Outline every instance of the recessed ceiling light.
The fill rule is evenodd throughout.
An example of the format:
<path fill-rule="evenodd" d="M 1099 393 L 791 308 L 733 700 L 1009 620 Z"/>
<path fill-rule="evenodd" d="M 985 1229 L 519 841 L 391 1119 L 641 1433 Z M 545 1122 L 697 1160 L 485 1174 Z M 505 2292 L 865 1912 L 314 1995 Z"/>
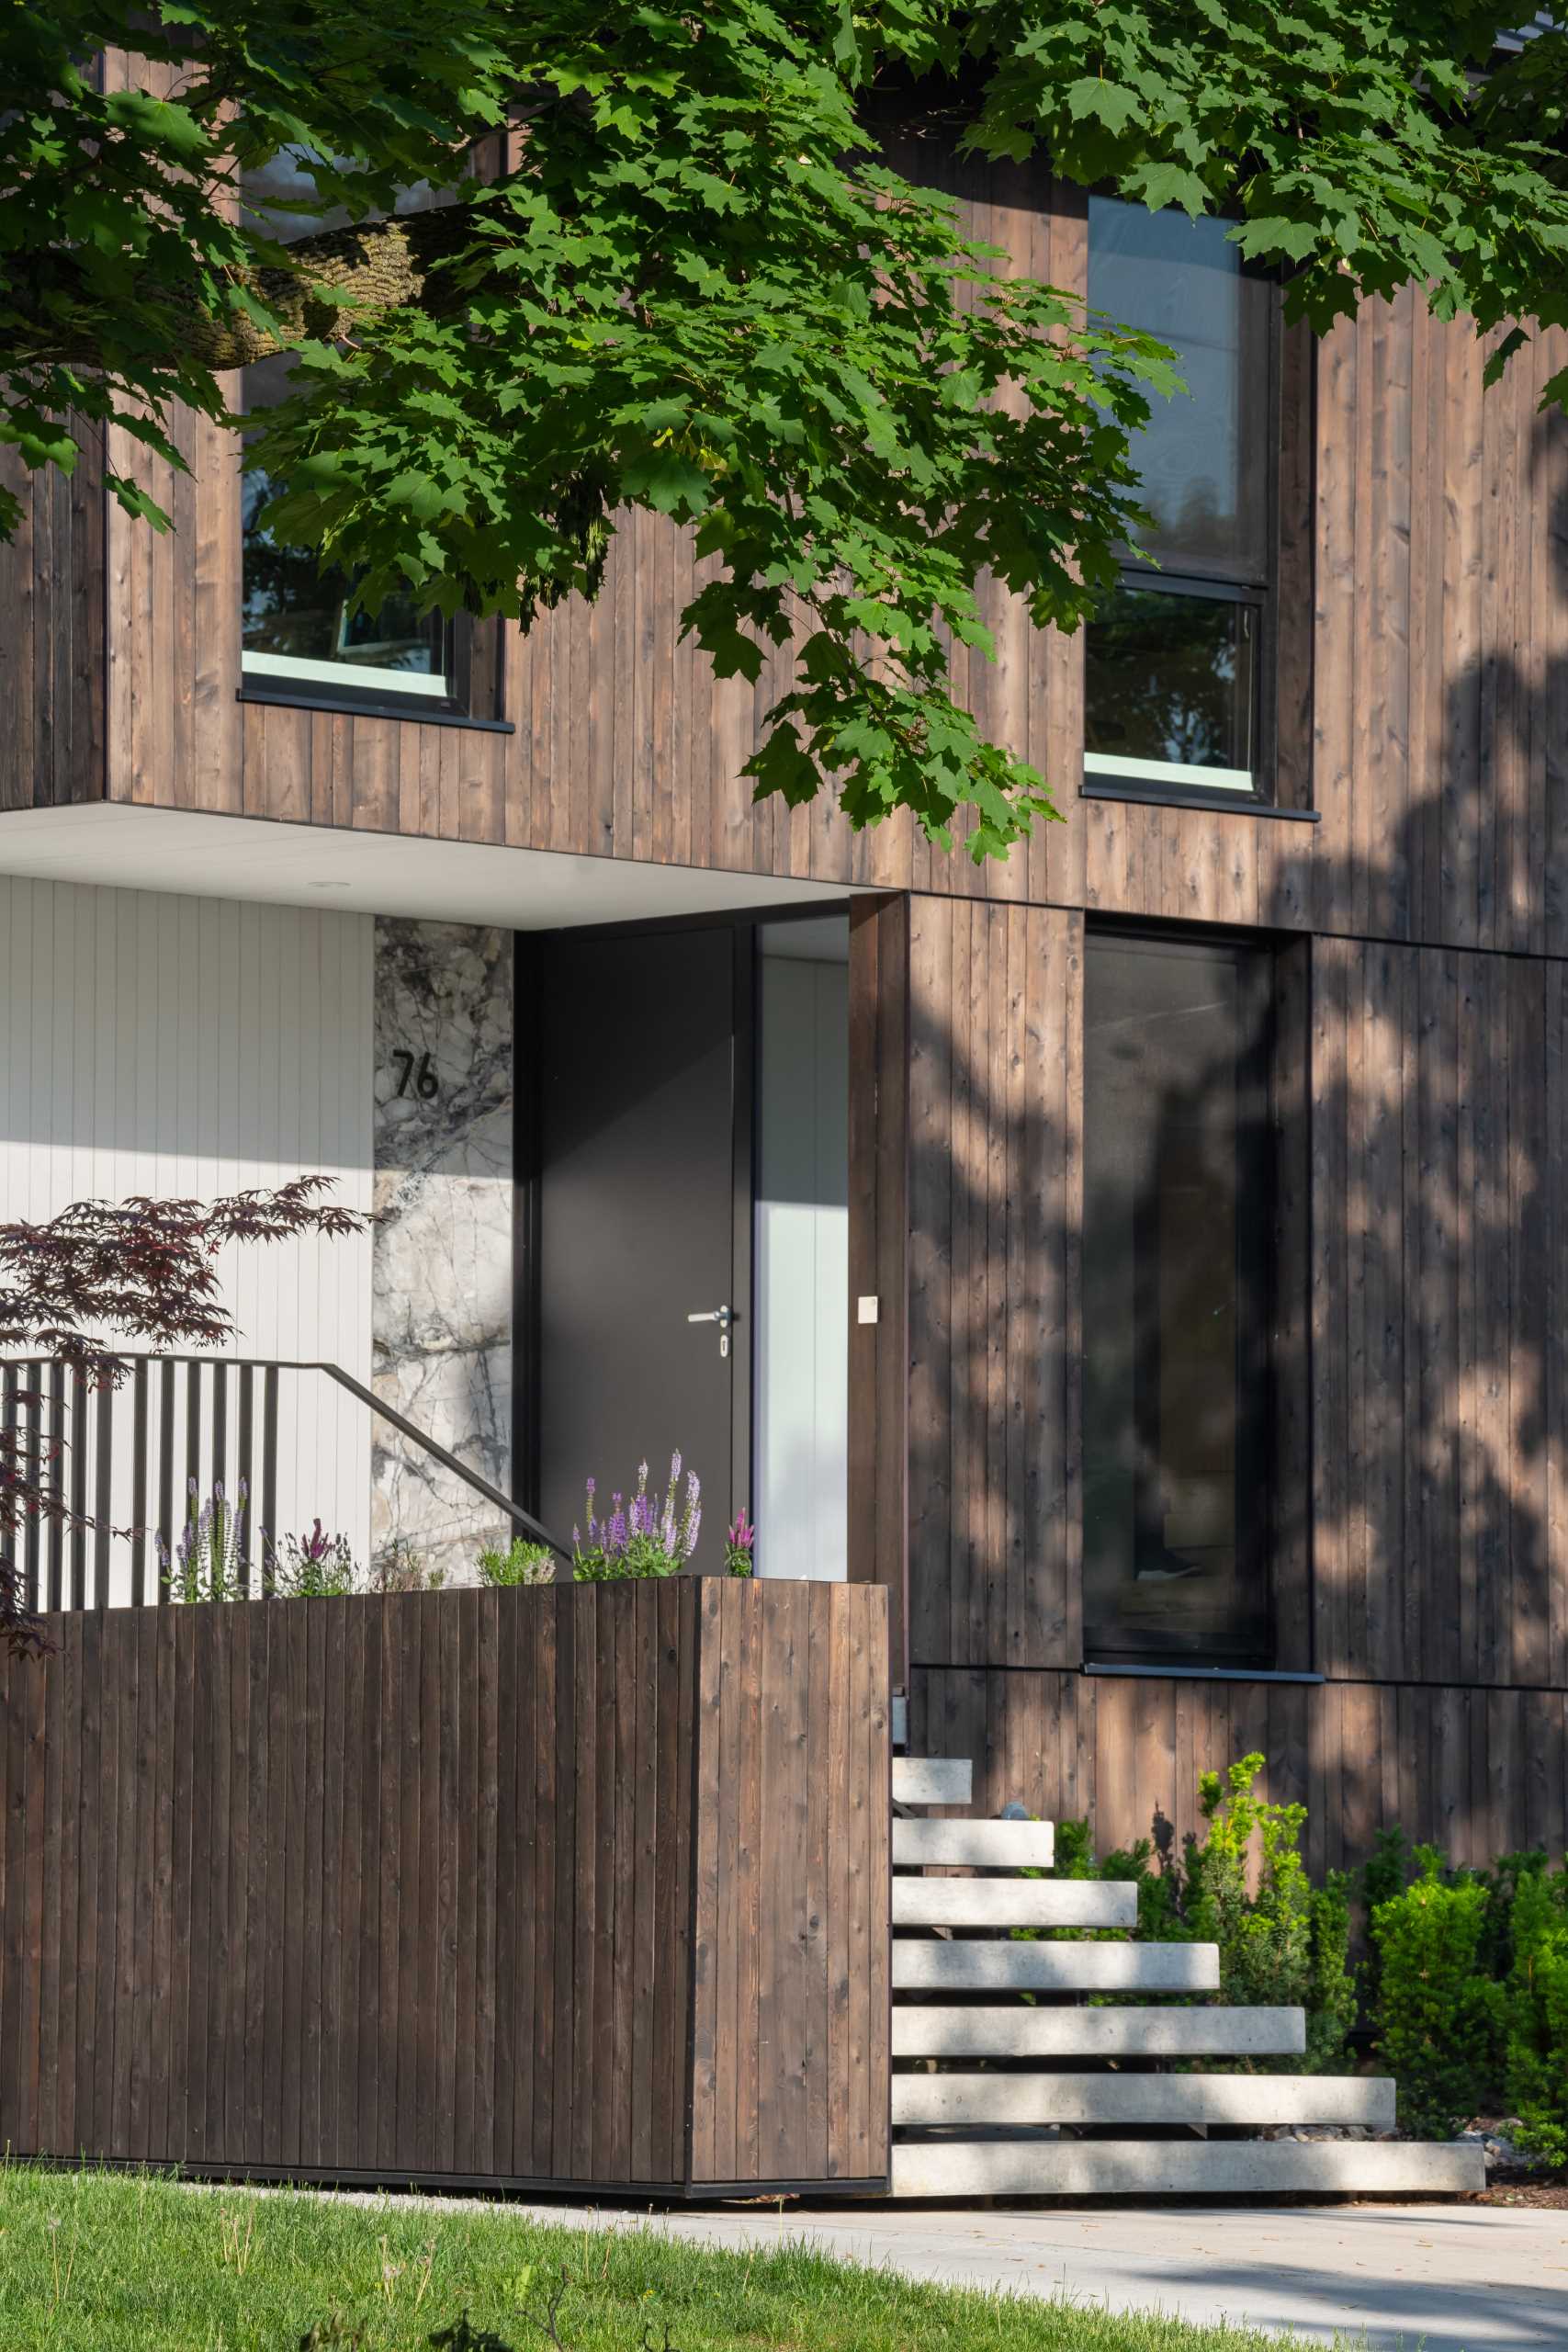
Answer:
<path fill-rule="evenodd" d="M 316 890 L 346 890 L 352 886 L 345 880 L 314 880 L 308 886 Z"/>

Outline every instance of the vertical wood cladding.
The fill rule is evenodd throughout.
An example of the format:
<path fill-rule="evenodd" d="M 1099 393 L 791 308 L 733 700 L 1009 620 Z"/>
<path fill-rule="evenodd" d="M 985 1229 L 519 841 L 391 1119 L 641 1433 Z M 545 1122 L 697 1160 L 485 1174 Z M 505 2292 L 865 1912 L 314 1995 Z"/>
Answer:
<path fill-rule="evenodd" d="M 1458 945 L 1568 954 L 1568 421 L 1535 413 L 1541 385 L 1568 357 L 1562 332 L 1540 334 L 1483 396 L 1486 348 L 1460 325 L 1439 325 L 1409 292 L 1341 324 L 1322 346 L 1287 334 L 1280 404 L 1280 802 L 1321 811 L 1316 828 L 1231 813 L 1080 798 L 1082 660 L 1077 640 L 1032 631 L 1014 599 L 983 590 L 998 660 L 958 649 L 956 684 L 987 728 L 1047 774 L 1065 815 L 1002 865 L 931 850 L 903 820 L 857 838 L 830 807 L 754 806 L 739 774 L 783 675 L 772 661 L 756 687 L 717 680 L 679 628 L 680 611 L 702 582 L 686 536 L 648 514 L 626 517 L 597 605 L 569 604 L 508 641 L 501 701 L 513 735 L 239 702 L 239 518 L 234 442 L 196 418 L 176 428 L 193 479 L 120 447 L 175 517 L 166 538 L 110 511 L 107 539 L 108 797 L 310 822 L 950 894 Z M 1068 290 L 1085 281 L 1085 205 L 1032 166 L 948 162 L 923 151 L 899 159 L 958 196 L 974 232 Z M 60 559 L 21 547 L 6 559 L 12 606 L 54 596 Z M 35 525 L 51 548 L 65 532 L 81 581 L 103 502 L 78 494 L 73 518 Z M 77 732 L 93 721 L 84 669 L 74 688 Z M 51 512 L 61 500 L 48 477 L 36 500 Z"/>
<path fill-rule="evenodd" d="M 917 897 L 911 903 L 910 986 L 909 1566 L 911 1653 L 915 1659 L 1035 1667 L 1076 1663 L 1080 1653 L 1079 1384 L 1082 918 L 1068 912 Z"/>
<path fill-rule="evenodd" d="M 319 823 L 953 894 L 1465 946 L 1568 955 L 1568 419 L 1536 413 L 1541 386 L 1568 360 L 1568 334 L 1540 334 L 1483 393 L 1486 351 L 1463 324 L 1440 325 L 1410 290 L 1341 324 L 1320 347 L 1300 330 L 1287 334 L 1280 406 L 1280 755 L 1276 798 L 1322 812 L 1314 828 L 1228 813 L 1077 798 L 1083 732 L 1079 643 L 1031 629 L 1016 600 L 982 589 L 998 659 L 957 650 L 954 677 L 984 725 L 1048 775 L 1065 815 L 1001 865 L 931 850 L 904 820 L 856 838 L 832 808 L 754 807 L 739 774 L 784 674 L 771 660 L 756 687 L 717 680 L 679 628 L 679 613 L 701 582 L 688 537 L 648 514 L 626 517 L 597 605 L 570 604 L 508 642 L 500 699 L 514 735 L 235 701 L 240 677 L 237 454 L 233 437 L 186 416 L 175 435 L 194 473 L 178 476 L 113 435 L 115 461 L 141 472 L 176 524 L 164 537 L 108 509 L 88 468 L 72 486 L 36 477 L 30 533 L 3 559 L 11 643 L 29 646 L 23 727 L 8 735 L 0 806 L 90 795 Z M 1081 292 L 1088 270 L 1086 202 L 1033 165 L 946 158 L 933 145 L 892 139 L 890 159 L 957 198 L 971 231 L 1033 274 Z M 94 617 L 107 559 L 107 614 Z"/>
<path fill-rule="evenodd" d="M 694 2182 L 847 2181 L 885 2176 L 888 2149 L 890 1799 L 886 1601 L 880 1586 L 696 1579 L 700 1591 L 694 1997 L 690 2177 Z"/>
<path fill-rule="evenodd" d="M 0 455 L 0 481 L 21 503 L 22 517 L 15 538 L 0 551 L 0 675 L 5 681 L 4 725 L 0 727 L 0 812 L 100 799 L 105 796 L 106 695 L 105 492 L 96 429 L 91 428 L 76 471 L 69 480 L 52 466 L 29 471 L 9 449 Z"/>
<path fill-rule="evenodd" d="M 1568 1213 L 1563 1198 L 1562 966 L 1544 960 L 1320 939 L 1314 946 L 1314 1614 L 1316 1665 L 1332 1676 L 1519 1686 L 1568 1683 L 1568 1540 L 1561 1505 L 1568 1425 L 1561 1331 L 1568 1303 Z"/>
<path fill-rule="evenodd" d="M 1316 806 L 1323 811 L 1311 919 L 1317 928 L 1359 935 L 1562 954 L 1568 942 L 1560 866 L 1568 810 L 1568 419 L 1536 413 L 1542 385 L 1565 355 L 1561 333 L 1539 334 L 1495 387 L 1483 390 L 1483 369 L 1495 343 L 1437 322 L 1409 290 L 1339 326 L 1320 353 L 1317 446 Z"/>
<path fill-rule="evenodd" d="M 1507 1690 L 1345 1682 L 1312 1685 L 955 1669 L 916 1669 L 911 1687 L 910 1742 L 917 1752 L 972 1757 L 976 1767 L 973 1811 L 988 1815 L 1010 1801 L 1055 1820 L 1088 1817 L 1101 1855 L 1146 1838 L 1177 1840 L 1199 1826 L 1198 1776 L 1252 1751 L 1264 1755 L 1263 1793 L 1309 1807 L 1304 1847 L 1313 1871 L 1356 1866 L 1370 1854 L 1378 1828 L 1402 1826 L 1412 1838 L 1436 1841 L 1457 1860 L 1483 1867 L 1506 1852 L 1540 1846 L 1561 1858 L 1568 1834 L 1568 1695 L 1560 1690 Z"/>
<path fill-rule="evenodd" d="M 727 1587 L 683 1579 L 661 1585 L 75 1612 L 48 1618 L 49 1655 L 0 1660 L 0 2137 L 14 2152 L 351 2176 L 679 2185 L 722 2159 L 742 2180 L 873 2178 L 886 2172 L 886 1611 L 875 1588 Z"/>

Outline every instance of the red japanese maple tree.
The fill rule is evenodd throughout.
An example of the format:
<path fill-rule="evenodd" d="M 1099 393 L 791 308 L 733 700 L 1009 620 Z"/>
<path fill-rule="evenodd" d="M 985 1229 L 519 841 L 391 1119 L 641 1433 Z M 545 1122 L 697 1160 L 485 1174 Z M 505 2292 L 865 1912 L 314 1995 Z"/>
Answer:
<path fill-rule="evenodd" d="M 0 1358 L 53 1358 L 99 1389 L 117 1387 L 130 1370 L 115 1340 L 150 1349 L 215 1349 L 235 1335 L 235 1324 L 220 1298 L 218 1257 L 227 1243 L 274 1241 L 307 1234 L 336 1238 L 360 1229 L 365 1220 L 355 1212 L 320 1198 L 333 1180 L 307 1174 L 276 1188 L 248 1191 L 205 1204 L 192 1200 L 132 1197 L 119 1204 L 92 1201 L 73 1204 L 45 1222 L 0 1225 Z M 0 1428 L 0 1643 L 20 1650 L 42 1646 L 41 1628 L 30 1611 L 17 1554 L 17 1535 L 39 1518 L 76 1526 L 93 1523 L 71 1505 L 54 1469 L 59 1445 L 22 1428 Z"/>

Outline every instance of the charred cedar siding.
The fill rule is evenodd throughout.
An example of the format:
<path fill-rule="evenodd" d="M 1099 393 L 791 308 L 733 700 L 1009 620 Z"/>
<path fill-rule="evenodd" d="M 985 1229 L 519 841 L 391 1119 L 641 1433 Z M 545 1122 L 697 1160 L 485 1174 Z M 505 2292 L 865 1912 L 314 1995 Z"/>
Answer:
<path fill-rule="evenodd" d="M 17 536 L 0 553 L 0 695 L 5 711 L 0 731 L 0 812 L 102 799 L 105 795 L 107 625 L 105 571 L 105 495 L 100 447 L 94 428 L 88 428 L 82 459 L 70 479 L 51 466 L 29 471 L 10 450 L 0 454 L 0 481 L 19 499 L 23 514 Z"/>
<path fill-rule="evenodd" d="M 910 1740 L 920 1751 L 973 1757 L 976 1809 L 990 1814 L 1011 1800 L 1059 1818 L 1090 1818 L 1101 1853 L 1148 1837 L 1181 1838 L 1197 1826 L 1197 1776 L 1247 1752 L 1264 1755 L 1269 1794 L 1309 1806 L 1305 1849 L 1314 1872 L 1359 1864 L 1380 1826 L 1401 1824 L 1412 1838 L 1437 1841 L 1459 1861 L 1486 1866 L 1501 1854 L 1540 1846 L 1560 1856 L 1568 1834 L 1568 1799 L 1563 1769 L 1568 1700 L 1562 1691 L 1328 1682 L 1319 1686 L 1086 1678 L 1068 1672 L 1021 1674 L 983 1668 L 916 1669 L 911 1688 Z"/>
<path fill-rule="evenodd" d="M 878 1589 L 686 1580 L 594 1591 L 486 1592 L 55 1614 L 47 1657 L 0 1659 L 0 2134 L 14 2152 L 338 2176 L 502 2179 L 597 2186 L 878 2182 L 886 2174 L 888 1807 L 886 1607 Z"/>
<path fill-rule="evenodd" d="M 108 508 L 107 793 L 115 799 L 977 898 L 1454 946 L 1568 956 L 1568 423 L 1535 411 L 1541 385 L 1568 357 L 1568 334 L 1540 334 L 1483 398 L 1484 345 L 1461 326 L 1440 326 L 1409 293 L 1369 306 L 1321 345 L 1288 333 L 1280 390 L 1279 799 L 1320 810 L 1318 827 L 1259 821 L 1248 814 L 1078 799 L 1082 670 L 1077 641 L 1032 632 L 1015 601 L 987 590 L 998 661 L 960 650 L 957 683 L 987 726 L 1048 775 L 1065 815 L 1001 865 L 932 851 L 903 821 L 856 838 L 830 808 L 754 807 L 741 770 L 783 673 L 772 662 L 756 686 L 718 681 L 678 630 L 680 610 L 700 582 L 687 536 L 646 514 L 626 518 L 600 601 L 547 614 L 525 640 L 508 629 L 499 698 L 512 735 L 237 701 L 239 533 L 233 441 L 194 418 L 178 427 L 194 481 L 117 447 L 176 516 L 175 533 L 161 537 Z M 103 504 L 85 479 L 63 503 L 45 476 L 31 544 L 5 567 L 17 641 L 29 640 L 36 729 L 45 680 L 73 677 L 73 737 L 94 723 L 86 628 L 39 628 L 37 607 L 92 604 Z M 892 152 L 916 175 L 958 194 L 976 234 L 1005 248 L 1016 266 L 1074 290 L 1086 275 L 1085 205 L 1035 167 L 950 162 L 924 148 Z M 60 764 L 13 748 L 25 804 Z M 70 760 L 74 791 L 104 763 Z"/>

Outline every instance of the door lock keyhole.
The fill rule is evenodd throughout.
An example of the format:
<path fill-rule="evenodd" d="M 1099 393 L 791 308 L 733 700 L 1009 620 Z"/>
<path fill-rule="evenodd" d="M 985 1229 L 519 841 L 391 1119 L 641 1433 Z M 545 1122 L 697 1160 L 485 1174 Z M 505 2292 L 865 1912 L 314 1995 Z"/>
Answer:
<path fill-rule="evenodd" d="M 728 1304 L 722 1304 L 717 1309 L 690 1312 L 686 1318 L 689 1324 L 716 1324 L 719 1334 L 719 1352 L 722 1359 L 727 1359 L 729 1352 L 729 1331 L 738 1316 Z"/>

